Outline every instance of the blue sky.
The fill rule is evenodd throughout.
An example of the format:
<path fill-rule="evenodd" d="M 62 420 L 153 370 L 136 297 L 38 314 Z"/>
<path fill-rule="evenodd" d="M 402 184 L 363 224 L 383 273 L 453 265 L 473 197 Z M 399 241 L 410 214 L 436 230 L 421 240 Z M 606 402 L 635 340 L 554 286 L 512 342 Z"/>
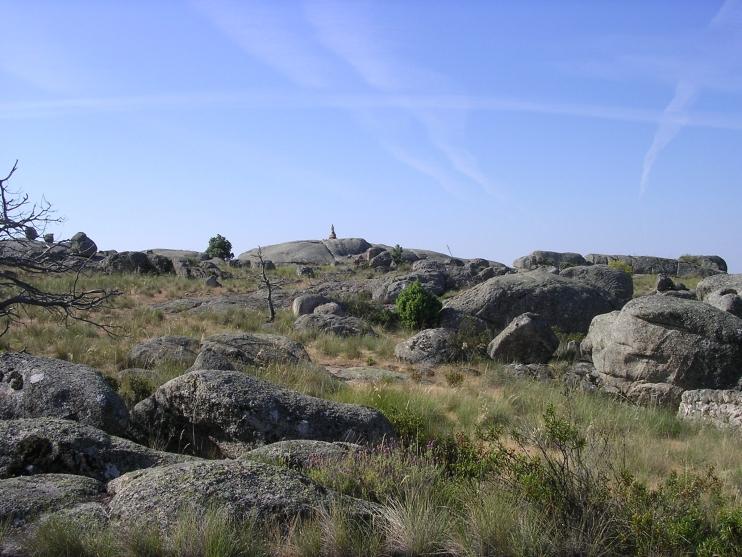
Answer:
<path fill-rule="evenodd" d="M 104 249 L 204 248 L 210 236 L 220 232 L 232 241 L 236 252 L 284 240 L 324 238 L 333 223 L 339 235 L 509 262 L 535 249 L 676 256 L 686 253 L 721 254 L 736 272 L 742 271 L 742 1 L 412 1 L 336 2 L 314 1 L 68 1 L 0 0 L 3 23 L 0 51 L 0 170 L 21 159 L 13 184 L 39 199 L 43 194 L 67 220 L 56 236 L 84 230 Z"/>

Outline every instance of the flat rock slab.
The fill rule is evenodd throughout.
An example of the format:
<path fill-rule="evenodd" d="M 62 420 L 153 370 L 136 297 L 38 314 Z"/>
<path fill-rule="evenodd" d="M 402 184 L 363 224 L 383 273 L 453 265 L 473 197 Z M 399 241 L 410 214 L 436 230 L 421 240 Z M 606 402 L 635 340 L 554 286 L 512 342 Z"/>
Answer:
<path fill-rule="evenodd" d="M 96 427 L 113 434 L 125 434 L 128 424 L 128 412 L 123 401 L 99 371 L 87 366 L 54 359 L 31 356 L 23 353 L 5 353 L 0 356 L 0 419 L 51 417 L 68 419 Z"/>
<path fill-rule="evenodd" d="M 368 323 L 359 318 L 350 316 L 342 316 L 331 314 L 305 314 L 296 319 L 293 327 L 297 330 L 311 330 L 323 333 L 332 334 L 339 336 L 360 336 L 364 335 L 375 336 L 375 333 Z"/>
<path fill-rule="evenodd" d="M 404 381 L 410 378 L 406 374 L 382 368 L 366 366 L 344 368 L 328 367 L 327 369 L 329 373 L 338 378 L 346 381 L 369 382 Z"/>
<path fill-rule="evenodd" d="M 0 421 L 0 478 L 29 474 L 50 473 L 64 473 L 90 477 L 102 481 L 108 481 L 128 471 L 195 459 L 188 456 L 162 452 L 145 447 L 128 440 L 110 435 L 98 429 L 71 421 L 54 418 L 32 418 Z"/>

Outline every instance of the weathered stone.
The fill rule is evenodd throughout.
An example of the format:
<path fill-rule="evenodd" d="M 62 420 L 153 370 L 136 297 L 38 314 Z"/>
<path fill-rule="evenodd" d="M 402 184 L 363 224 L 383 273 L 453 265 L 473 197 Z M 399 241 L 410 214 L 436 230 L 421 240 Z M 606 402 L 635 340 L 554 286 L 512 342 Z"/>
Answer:
<path fill-rule="evenodd" d="M 204 284 L 205 286 L 213 288 L 222 286 L 222 284 L 218 281 L 217 276 L 213 275 L 211 275 L 205 279 Z"/>
<path fill-rule="evenodd" d="M 663 292 L 673 290 L 675 289 L 675 285 L 671 278 L 666 275 L 662 274 L 658 276 L 655 287 L 657 292 Z"/>
<path fill-rule="evenodd" d="M 187 367 L 193 363 L 199 350 L 199 341 L 186 336 L 164 336 L 149 339 L 141 342 L 132 347 L 128 356 L 129 366 L 150 369 L 165 364 L 174 364 Z"/>
<path fill-rule="evenodd" d="M 423 330 L 406 340 L 396 345 L 395 350 L 395 356 L 402 361 L 413 364 L 434 365 L 452 361 L 458 356 L 458 347 L 454 345 L 455 334 L 452 330 L 441 328 Z"/>
<path fill-rule="evenodd" d="M 80 503 L 92 501 L 100 497 L 103 487 L 102 483 L 94 479 L 82 476 L 63 474 L 38 474 L 40 475 L 15 477 L 0 480 L 0 524 L 8 524 L 15 527 L 19 527 L 34 521 L 40 514 L 71 507 Z"/>
<path fill-rule="evenodd" d="M 333 402 L 303 395 L 237 371 L 200 370 L 191 372 L 170 381 L 158 388 L 153 395 L 136 405 L 132 413 L 133 429 L 140 439 L 156 433 L 172 447 L 187 445 L 192 452 L 206 455 L 218 449 L 221 443 L 240 443 L 246 446 L 254 446 L 286 439 L 306 439 L 376 443 L 385 438 L 394 437 L 394 431 L 386 418 L 376 410 L 360 406 Z"/>
<path fill-rule="evenodd" d="M 222 333 L 207 337 L 201 344 L 201 352 L 191 369 L 236 369 L 249 366 L 265 367 L 272 364 L 294 364 L 310 361 L 308 354 L 302 345 L 286 337 L 279 335 L 260 333 Z M 227 367 L 222 363 L 217 368 L 210 365 L 219 362 L 227 362 L 233 367 Z"/>
<path fill-rule="evenodd" d="M 295 298 L 292 303 L 292 311 L 295 317 L 307 314 L 311 314 L 315 308 L 321 305 L 326 304 L 333 301 L 323 295 L 305 294 L 307 295 L 302 295 Z"/>
<path fill-rule="evenodd" d="M 732 428 L 742 431 L 742 390 L 722 390 L 702 389 L 700 390 L 688 390 L 683 393 L 678 412 L 678 418 L 689 420 L 702 420 L 722 428 Z"/>
<path fill-rule="evenodd" d="M 110 435 L 98 429 L 71 421 L 54 418 L 32 418 L 0 421 L 0 478 L 22 475 L 46 473 L 64 473 L 86 476 L 102 481 L 107 481 L 132 470 L 190 460 L 194 457 L 161 452 L 139 445 L 128 440 Z"/>
<path fill-rule="evenodd" d="M 321 315 L 330 314 L 340 316 L 346 315 L 345 311 L 341 305 L 335 302 L 327 302 L 329 303 L 322 304 L 314 308 L 313 313 Z"/>
<path fill-rule="evenodd" d="M 742 318 L 742 296 L 739 295 L 736 290 L 730 289 L 726 289 L 712 292 L 705 297 L 705 302 L 721 310 L 732 314 L 738 317 Z"/>
<path fill-rule="evenodd" d="M 375 336 L 375 333 L 368 323 L 359 318 L 351 316 L 342 316 L 331 314 L 315 314 L 301 315 L 295 322 L 293 327 L 297 330 L 311 330 L 341 336 L 357 336 L 366 335 Z"/>
<path fill-rule="evenodd" d="M 474 327 L 483 324 L 494 334 L 498 334 L 517 316 L 527 312 L 537 313 L 551 326 L 566 332 L 586 332 L 594 316 L 611 311 L 614 307 L 614 300 L 606 291 L 580 281 L 537 270 L 500 276 L 490 279 L 447 300 L 441 312 L 441 322 L 444 327 L 459 329 L 465 322 Z"/>
<path fill-rule="evenodd" d="M 60 360 L 36 357 L 21 353 L 5 353 L 0 355 L 0 419 L 54 417 L 73 420 L 115 434 L 125 434 L 128 424 L 128 412 L 122 400 L 100 373 L 93 368 Z"/>
<path fill-rule="evenodd" d="M 327 462 L 341 460 L 353 453 L 362 449 L 359 445 L 343 442 L 330 442 L 311 440 L 288 440 L 274 443 L 260 447 L 249 452 L 246 457 L 258 460 L 287 466 L 297 469 L 311 468 Z"/>
<path fill-rule="evenodd" d="M 174 274 L 174 269 L 172 260 L 166 257 L 154 254 L 148 254 L 141 252 L 134 252 L 128 251 L 126 252 L 113 253 L 100 262 L 100 268 L 107 273 L 126 273 L 149 274 Z"/>
<path fill-rule="evenodd" d="M 718 274 L 705 278 L 699 282 L 696 288 L 696 293 L 699 300 L 706 301 L 707 297 L 713 292 L 721 294 L 731 293 L 742 294 L 742 274 Z"/>
<path fill-rule="evenodd" d="M 740 379 L 742 367 L 742 320 L 705 303 L 663 296 L 647 296 L 631 300 L 621 311 L 597 316 L 590 325 L 590 330 L 581 347 L 582 353 L 590 356 L 608 391 L 612 389 L 632 399 L 642 401 L 654 399 L 661 404 L 676 405 L 683 390 L 705 388 L 723 389 L 735 386 Z"/>
<path fill-rule="evenodd" d="M 559 340 L 546 322 L 536 314 L 530 313 L 525 313 L 512 320 L 508 326 L 491 341 L 488 347 L 488 354 L 493 359 L 504 362 L 514 362 L 528 364 L 543 364 L 549 361 L 559 345 Z"/>
<path fill-rule="evenodd" d="M 184 509 L 200 515 L 213 507 L 227 513 L 229 518 L 240 521 L 252 518 L 263 520 L 290 520 L 306 515 L 329 502 L 338 495 L 316 484 L 297 472 L 276 466 L 248 460 L 212 460 L 182 463 L 131 472 L 109 483 L 108 490 L 113 496 L 110 502 L 110 513 L 112 521 L 123 525 L 154 524 L 165 530 L 172 527 Z"/>
<path fill-rule="evenodd" d="M 532 363 L 528 364 L 520 363 L 512 363 L 501 366 L 504 372 L 515 377 L 523 379 L 531 379 L 543 382 L 549 381 L 554 378 L 551 368 L 547 365 L 539 363 Z"/>
<path fill-rule="evenodd" d="M 372 288 L 372 299 L 385 304 L 389 304 L 394 303 L 401 292 L 408 286 L 414 282 L 420 282 L 423 289 L 429 293 L 437 296 L 443 294 L 446 290 L 446 276 L 444 272 L 433 268 L 427 268 L 416 270 L 414 268 L 417 263 L 414 263 L 412 272 L 404 275 L 391 277 L 383 279 Z M 435 262 L 428 262 L 432 264 Z"/>
<path fill-rule="evenodd" d="M 77 232 L 70 240 L 70 253 L 80 257 L 91 257 L 97 253 L 97 246 L 94 241 L 87 236 L 84 232 Z"/>
<path fill-rule="evenodd" d="M 633 281 L 631 275 L 623 271 L 612 268 L 606 265 L 589 265 L 587 266 L 576 266 L 565 269 L 560 272 L 561 276 L 573 279 L 590 285 L 598 288 L 608 293 L 613 302 L 613 309 L 619 309 L 633 298 Z"/>
<path fill-rule="evenodd" d="M 296 270 L 297 276 L 304 278 L 313 278 L 315 275 L 314 268 L 307 266 L 298 266 Z"/>
<path fill-rule="evenodd" d="M 383 251 L 369 261 L 369 267 L 374 268 L 384 269 L 388 269 L 392 264 L 392 258 L 391 254 L 387 251 Z"/>
<path fill-rule="evenodd" d="M 541 267 L 552 266 L 561 269 L 570 266 L 577 266 L 586 265 L 587 261 L 580 254 L 568 252 L 538 251 L 534 251 L 529 255 L 518 258 L 513 263 L 514 268 L 528 270 L 534 270 Z"/>

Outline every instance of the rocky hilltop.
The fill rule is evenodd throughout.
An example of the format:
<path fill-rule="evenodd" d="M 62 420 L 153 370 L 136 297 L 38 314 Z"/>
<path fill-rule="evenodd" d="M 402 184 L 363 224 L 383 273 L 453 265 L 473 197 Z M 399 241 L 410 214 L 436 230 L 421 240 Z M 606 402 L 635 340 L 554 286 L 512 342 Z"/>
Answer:
<path fill-rule="evenodd" d="M 131 252 L 99 251 L 94 241 L 81 232 L 68 243 L 29 241 L 0 242 L 2 253 L 55 258 L 70 266 L 113 281 L 124 275 L 158 277 L 158 293 L 144 303 L 140 294 L 122 308 L 135 308 L 140 322 L 162 323 L 160 335 L 137 339 L 111 371 L 43 355 L 9 351 L 0 355 L 0 523 L 8 525 L 2 544 L 4 555 L 28 555 L 23 539 L 49 521 L 61 519 L 124 529 L 143 522 L 164 533 L 175 527 L 183 507 L 202 515 L 218 505 L 230 520 L 256 519 L 286 524 L 342 501 L 353 517 L 371 517 L 384 501 L 358 488 L 350 496 L 316 470 L 328 463 L 363 461 L 420 438 L 420 422 L 389 402 L 388 385 L 423 384 L 455 390 L 469 373 L 486 374 L 494 367 L 510 381 L 539 381 L 576 396 L 598 397 L 613 404 L 665 409 L 688 423 L 704 422 L 725 430 L 742 431 L 742 275 L 729 274 L 720 256 L 682 256 L 677 259 L 535 251 L 509 265 L 481 258 L 461 259 L 427 250 L 391 247 L 355 238 L 287 242 L 244 252 L 228 263 L 196 251 L 159 249 Z M 418 299 L 434 300 L 434 314 L 412 329 L 398 326 L 407 294 L 414 289 Z M 271 297 L 280 318 L 265 325 L 266 292 L 254 267 L 263 265 L 275 288 Z M 162 294 L 170 274 L 186 285 L 171 296 Z M 355 349 L 352 366 L 337 359 L 337 345 Z M 352 394 L 357 385 L 371 386 L 367 398 Z M 365 349 L 393 341 L 385 353 Z M 443 375 L 448 385 L 434 382 Z"/>

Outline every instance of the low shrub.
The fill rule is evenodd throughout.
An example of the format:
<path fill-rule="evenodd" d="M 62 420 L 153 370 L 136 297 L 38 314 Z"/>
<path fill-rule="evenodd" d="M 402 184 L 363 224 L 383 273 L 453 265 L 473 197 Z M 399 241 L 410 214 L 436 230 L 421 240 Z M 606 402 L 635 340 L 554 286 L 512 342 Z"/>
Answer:
<path fill-rule="evenodd" d="M 627 262 L 620 260 L 610 260 L 608 263 L 608 267 L 617 270 L 622 271 L 630 275 L 633 274 L 633 268 L 631 264 Z"/>
<path fill-rule="evenodd" d="M 401 322 L 405 326 L 411 329 L 419 329 L 425 327 L 435 327 L 438 323 L 439 319 L 439 315 L 442 305 L 439 299 L 425 290 L 418 280 L 405 287 L 399 295 L 396 301 L 396 308 Z"/>

